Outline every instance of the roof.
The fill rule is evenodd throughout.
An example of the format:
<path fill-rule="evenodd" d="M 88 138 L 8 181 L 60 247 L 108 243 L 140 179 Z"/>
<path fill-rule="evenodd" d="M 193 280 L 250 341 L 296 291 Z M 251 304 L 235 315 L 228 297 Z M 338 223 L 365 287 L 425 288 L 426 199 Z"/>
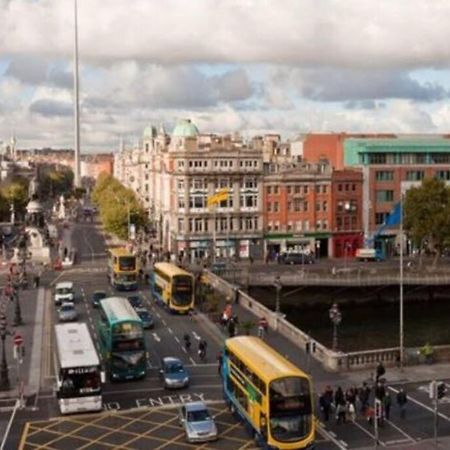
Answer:
<path fill-rule="evenodd" d="M 69 324 L 59 324 L 55 325 L 56 346 L 60 363 L 62 368 L 80 367 L 95 366 L 101 364 L 86 323 L 71 323 Z"/>
<path fill-rule="evenodd" d="M 238 336 L 233 338 L 227 339 L 225 343 L 227 348 L 240 358 L 245 360 L 249 367 L 263 380 L 267 383 L 276 378 L 283 376 L 299 376 L 308 377 L 307 375 L 268 345 L 260 339 L 254 336 Z"/>
<path fill-rule="evenodd" d="M 196 126 L 192 123 L 190 119 L 181 119 L 177 124 L 174 129 L 172 133 L 172 136 L 177 137 L 194 137 L 198 135 L 199 131 Z"/>
<path fill-rule="evenodd" d="M 58 282 L 55 287 L 55 289 L 69 289 L 73 288 L 73 282 L 66 281 L 64 282 Z"/>
<path fill-rule="evenodd" d="M 126 248 L 124 247 L 120 247 L 118 248 L 113 248 L 109 250 L 111 254 L 112 254 L 115 256 L 136 256 Z"/>
<path fill-rule="evenodd" d="M 164 272 L 165 273 L 170 276 L 183 275 L 193 276 L 192 274 L 179 267 L 174 264 L 165 262 L 161 262 L 159 263 L 155 263 L 154 265 L 155 269 L 157 269 Z"/>
<path fill-rule="evenodd" d="M 113 321 L 134 321 L 141 322 L 139 317 L 127 299 L 123 297 L 111 297 L 104 299 L 100 300 L 100 305 L 109 319 Z"/>

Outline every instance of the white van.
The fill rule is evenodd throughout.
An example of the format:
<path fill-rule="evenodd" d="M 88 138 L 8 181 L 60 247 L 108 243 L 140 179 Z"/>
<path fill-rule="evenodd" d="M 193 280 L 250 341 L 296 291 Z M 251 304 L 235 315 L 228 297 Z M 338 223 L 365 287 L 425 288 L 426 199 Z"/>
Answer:
<path fill-rule="evenodd" d="M 54 301 L 56 305 L 60 305 L 64 302 L 74 302 L 73 282 L 60 282 L 55 285 Z"/>

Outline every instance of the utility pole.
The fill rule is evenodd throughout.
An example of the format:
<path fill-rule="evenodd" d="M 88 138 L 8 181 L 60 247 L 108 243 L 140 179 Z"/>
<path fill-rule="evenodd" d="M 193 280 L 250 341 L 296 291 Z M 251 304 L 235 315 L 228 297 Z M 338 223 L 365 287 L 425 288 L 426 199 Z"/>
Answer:
<path fill-rule="evenodd" d="M 74 70 L 74 117 L 75 137 L 74 160 L 75 164 L 74 177 L 74 184 L 76 188 L 81 187 L 80 160 L 80 132 L 79 109 L 79 82 L 78 59 L 78 15 L 77 0 L 74 0 Z"/>
<path fill-rule="evenodd" d="M 404 357 L 404 302 L 403 279 L 404 275 L 403 270 L 403 219 L 403 195 L 400 191 L 400 247 L 399 245 L 400 252 L 399 265 L 400 263 L 399 274 L 399 304 L 399 335 L 400 355 L 399 353 L 400 361 L 400 370 L 403 371 Z"/>

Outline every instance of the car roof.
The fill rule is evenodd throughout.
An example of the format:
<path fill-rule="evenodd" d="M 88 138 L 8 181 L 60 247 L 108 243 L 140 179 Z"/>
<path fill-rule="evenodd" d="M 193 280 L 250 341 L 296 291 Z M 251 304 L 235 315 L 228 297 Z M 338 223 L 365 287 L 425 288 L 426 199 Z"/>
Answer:
<path fill-rule="evenodd" d="M 147 308 L 143 307 L 139 307 L 134 310 L 138 313 L 146 313 L 150 314 L 150 312 Z"/>
<path fill-rule="evenodd" d="M 171 363 L 177 363 L 182 364 L 182 363 L 180 359 L 175 357 L 170 357 L 164 357 L 162 358 L 163 362 L 168 364 Z"/>
<path fill-rule="evenodd" d="M 63 302 L 61 305 L 61 307 L 66 306 L 66 307 L 69 306 L 75 308 L 74 303 L 70 302 Z"/>
<path fill-rule="evenodd" d="M 104 290 L 96 290 L 95 289 L 94 294 L 101 294 L 99 293 L 107 295 L 107 292 Z"/>
<path fill-rule="evenodd" d="M 194 402 L 186 403 L 184 406 L 187 412 L 188 411 L 196 411 L 208 409 L 205 403 L 200 401 L 198 402 Z"/>
<path fill-rule="evenodd" d="M 73 282 L 66 281 L 64 282 L 58 282 L 56 285 L 56 289 L 60 288 L 64 289 L 65 288 L 73 288 Z"/>

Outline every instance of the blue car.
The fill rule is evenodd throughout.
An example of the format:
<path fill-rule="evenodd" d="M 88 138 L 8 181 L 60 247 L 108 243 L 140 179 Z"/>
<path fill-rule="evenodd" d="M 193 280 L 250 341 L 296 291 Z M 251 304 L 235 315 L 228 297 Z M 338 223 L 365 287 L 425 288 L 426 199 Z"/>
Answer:
<path fill-rule="evenodd" d="M 95 291 L 92 295 L 92 306 L 95 308 L 99 307 L 99 304 L 100 300 L 104 299 L 107 297 L 107 293 L 104 291 L 97 290 L 99 291 Z"/>
<path fill-rule="evenodd" d="M 164 383 L 164 387 L 167 389 L 174 389 L 183 388 L 189 386 L 190 378 L 189 374 L 179 359 L 174 357 L 163 357 L 161 363 L 160 376 Z"/>

